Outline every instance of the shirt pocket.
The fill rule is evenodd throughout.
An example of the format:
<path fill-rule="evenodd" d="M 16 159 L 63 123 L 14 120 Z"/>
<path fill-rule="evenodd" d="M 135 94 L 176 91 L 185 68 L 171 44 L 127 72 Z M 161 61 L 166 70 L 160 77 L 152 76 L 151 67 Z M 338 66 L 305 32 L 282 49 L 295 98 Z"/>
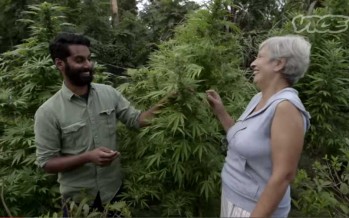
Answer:
<path fill-rule="evenodd" d="M 87 138 L 83 133 L 83 129 L 86 128 L 86 122 L 82 121 L 75 123 L 61 128 L 62 134 L 62 142 L 63 150 L 68 151 L 66 152 L 71 152 L 75 149 L 73 148 L 78 148 L 83 149 L 84 147 L 88 145 L 84 145 L 85 143 L 83 139 Z"/>
<path fill-rule="evenodd" d="M 112 109 L 108 109 L 100 111 L 99 115 L 100 119 L 99 121 L 100 125 L 100 130 L 105 129 L 106 129 L 107 136 L 110 135 L 114 135 L 116 132 L 116 119 L 115 108 L 110 108 Z"/>
<path fill-rule="evenodd" d="M 234 159 L 232 160 L 235 167 L 240 173 L 237 174 L 233 177 L 232 182 L 235 190 L 241 194 L 250 198 L 255 199 L 257 198 L 257 194 L 260 188 L 258 187 L 260 187 L 257 181 L 254 177 L 250 167 L 249 167 L 246 159 L 240 155 L 236 155 Z"/>

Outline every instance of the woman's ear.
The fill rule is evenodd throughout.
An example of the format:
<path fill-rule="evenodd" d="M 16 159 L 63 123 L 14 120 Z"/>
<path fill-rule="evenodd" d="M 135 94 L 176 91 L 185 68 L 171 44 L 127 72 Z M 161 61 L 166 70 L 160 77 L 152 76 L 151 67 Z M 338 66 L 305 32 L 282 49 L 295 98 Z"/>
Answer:
<path fill-rule="evenodd" d="M 285 67 L 286 63 L 286 59 L 285 58 L 281 58 L 277 60 L 276 61 L 276 66 L 275 64 L 274 70 L 278 72 L 282 71 Z"/>

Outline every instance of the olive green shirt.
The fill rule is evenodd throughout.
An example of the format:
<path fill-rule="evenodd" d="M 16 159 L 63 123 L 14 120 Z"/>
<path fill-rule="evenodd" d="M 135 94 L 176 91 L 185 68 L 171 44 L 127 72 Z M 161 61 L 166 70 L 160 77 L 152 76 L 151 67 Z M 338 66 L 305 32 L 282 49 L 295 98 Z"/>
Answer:
<path fill-rule="evenodd" d="M 34 127 L 36 147 L 37 163 L 40 167 L 44 167 L 47 161 L 54 157 L 60 156 L 77 155 L 94 149 L 100 147 L 106 147 L 114 150 L 118 150 L 116 139 L 116 123 L 119 120 L 129 127 L 139 128 L 139 124 L 138 119 L 141 112 L 134 109 L 126 99 L 117 91 L 113 87 L 101 84 L 92 83 L 90 89 L 87 101 L 83 98 L 76 95 L 63 84 L 62 88 L 53 96 L 44 103 L 37 111 L 35 115 L 35 123 Z M 80 201 L 82 196 L 87 194 L 94 198 L 99 190 L 103 204 L 109 202 L 117 192 L 121 184 L 120 160 L 118 158 L 112 162 L 110 166 L 101 167 L 92 163 L 88 163 L 69 171 L 58 173 L 58 181 L 60 185 L 60 191 L 64 198 L 71 198 L 76 201 Z"/>

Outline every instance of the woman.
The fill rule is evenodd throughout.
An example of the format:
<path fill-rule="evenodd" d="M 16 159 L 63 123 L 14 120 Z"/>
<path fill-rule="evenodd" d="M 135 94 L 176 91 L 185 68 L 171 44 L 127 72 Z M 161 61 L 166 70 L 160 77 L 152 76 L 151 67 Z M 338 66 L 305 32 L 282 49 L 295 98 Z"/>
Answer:
<path fill-rule="evenodd" d="M 254 96 L 243 113 L 236 122 L 232 119 L 226 111 L 219 95 L 213 90 L 207 90 L 207 97 L 213 111 L 225 129 L 229 145 L 227 155 L 222 172 L 222 190 L 221 217 L 287 217 L 290 210 L 291 199 L 290 194 L 290 183 L 294 179 L 303 146 L 305 133 L 310 125 L 310 115 L 305 109 L 295 89 L 291 88 L 304 74 L 308 68 L 311 45 L 303 38 L 299 36 L 287 35 L 289 36 L 272 37 L 263 42 L 260 46 L 258 55 L 251 65 L 253 70 L 254 82 L 261 92 Z"/>

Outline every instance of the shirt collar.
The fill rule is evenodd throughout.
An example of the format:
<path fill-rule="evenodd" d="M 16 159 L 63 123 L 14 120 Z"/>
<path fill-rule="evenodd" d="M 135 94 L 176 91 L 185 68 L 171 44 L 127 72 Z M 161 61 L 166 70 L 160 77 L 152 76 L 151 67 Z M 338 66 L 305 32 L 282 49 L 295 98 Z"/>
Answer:
<path fill-rule="evenodd" d="M 65 84 L 64 82 L 63 82 L 61 90 L 64 97 L 68 99 L 69 100 L 70 100 L 74 97 L 72 96 L 78 96 L 72 92 Z M 92 83 L 90 85 L 90 91 L 95 89 L 95 85 L 96 84 Z"/>

